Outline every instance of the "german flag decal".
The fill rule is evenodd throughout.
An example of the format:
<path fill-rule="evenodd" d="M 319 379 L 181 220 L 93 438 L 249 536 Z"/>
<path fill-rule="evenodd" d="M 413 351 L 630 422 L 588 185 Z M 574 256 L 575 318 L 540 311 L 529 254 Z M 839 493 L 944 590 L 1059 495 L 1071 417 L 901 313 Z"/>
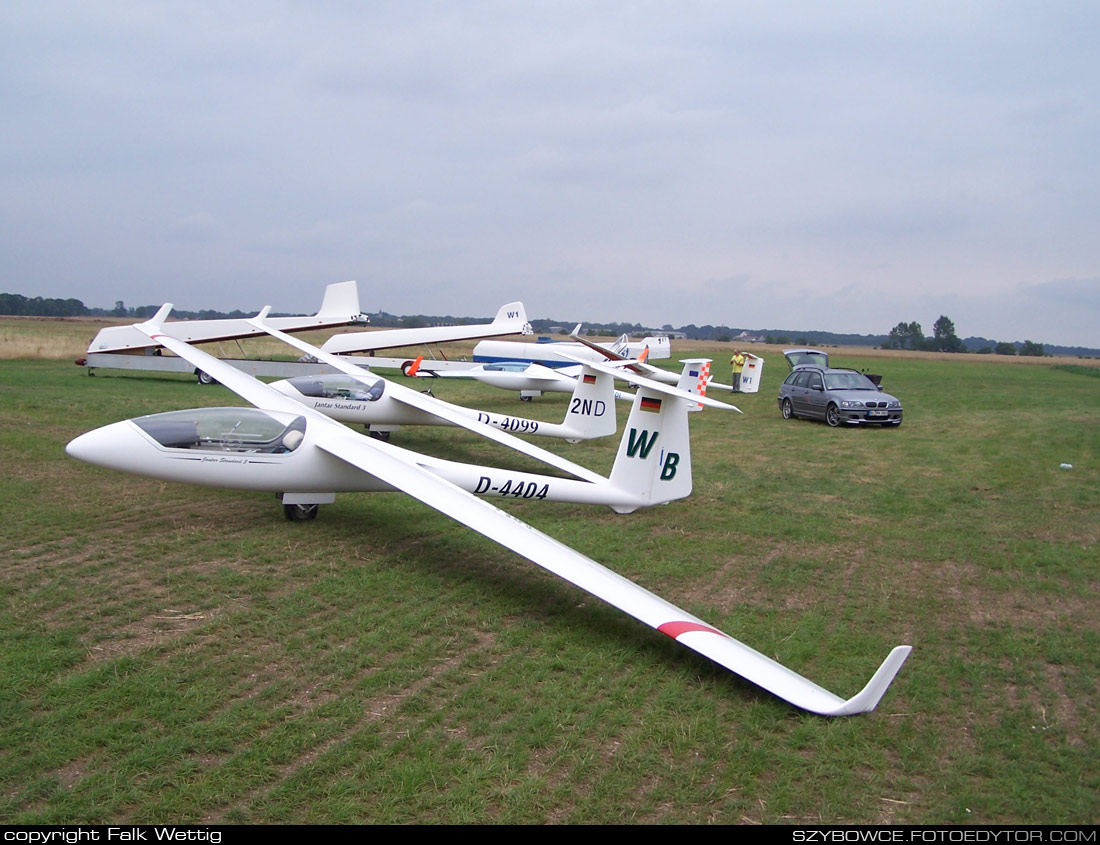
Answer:
<path fill-rule="evenodd" d="M 662 400 L 658 398 L 649 398 L 643 397 L 641 400 L 640 409 L 644 411 L 655 412 L 660 412 Z"/>
<path fill-rule="evenodd" d="M 588 385 L 595 384 L 596 380 L 596 376 L 591 374 L 583 374 L 583 383 Z"/>

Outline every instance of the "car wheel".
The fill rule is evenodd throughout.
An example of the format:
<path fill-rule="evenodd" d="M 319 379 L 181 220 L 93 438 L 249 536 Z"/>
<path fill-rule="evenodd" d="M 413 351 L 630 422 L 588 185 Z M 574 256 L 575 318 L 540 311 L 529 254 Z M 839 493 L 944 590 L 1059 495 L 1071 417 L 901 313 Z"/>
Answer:
<path fill-rule="evenodd" d="M 840 426 L 842 421 L 837 404 L 830 403 L 827 408 L 826 415 L 826 421 L 829 426 L 834 427 Z"/>
<path fill-rule="evenodd" d="M 285 518 L 289 521 L 300 522 L 312 520 L 316 518 L 319 507 L 317 504 L 288 504 L 283 506 Z"/>
<path fill-rule="evenodd" d="M 791 419 L 793 416 L 793 409 L 791 401 L 788 399 L 784 399 L 781 405 L 781 414 L 784 419 Z"/>

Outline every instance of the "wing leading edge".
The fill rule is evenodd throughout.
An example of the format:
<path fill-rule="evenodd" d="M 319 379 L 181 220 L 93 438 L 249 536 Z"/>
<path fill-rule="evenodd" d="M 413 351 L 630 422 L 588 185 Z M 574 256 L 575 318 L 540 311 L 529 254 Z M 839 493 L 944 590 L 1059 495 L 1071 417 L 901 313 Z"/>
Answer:
<path fill-rule="evenodd" d="M 852 715 L 873 711 L 911 650 L 909 646 L 895 647 L 862 691 L 847 701 L 593 560 L 514 517 L 421 468 L 391 454 L 385 461 L 379 459 L 379 451 L 391 452 L 396 448 L 383 443 L 373 443 L 349 432 L 352 436 L 331 437 L 319 445 L 322 449 L 376 477 L 516 553 L 794 705 L 808 711 L 828 716 Z"/>

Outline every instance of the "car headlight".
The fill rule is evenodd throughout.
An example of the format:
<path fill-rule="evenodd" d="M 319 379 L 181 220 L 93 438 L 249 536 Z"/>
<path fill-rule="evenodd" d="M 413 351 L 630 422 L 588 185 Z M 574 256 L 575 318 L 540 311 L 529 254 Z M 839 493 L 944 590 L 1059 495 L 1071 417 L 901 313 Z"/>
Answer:
<path fill-rule="evenodd" d="M 864 407 L 864 403 L 862 401 L 854 400 L 844 400 L 840 403 L 843 407 L 856 408 L 860 408 Z"/>
<path fill-rule="evenodd" d="M 889 404 L 889 408 L 896 409 L 900 409 L 901 405 L 900 401 L 896 400 L 892 400 Z"/>

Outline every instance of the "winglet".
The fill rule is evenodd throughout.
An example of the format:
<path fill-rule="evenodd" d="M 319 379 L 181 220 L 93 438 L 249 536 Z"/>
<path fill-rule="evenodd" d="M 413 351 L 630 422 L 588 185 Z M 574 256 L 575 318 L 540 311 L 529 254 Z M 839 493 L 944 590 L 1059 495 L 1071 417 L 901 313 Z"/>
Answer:
<path fill-rule="evenodd" d="M 255 321 L 260 322 L 264 321 L 270 312 L 272 307 L 268 305 L 264 306 L 254 319 Z"/>
<path fill-rule="evenodd" d="M 155 332 L 159 332 L 163 324 L 174 307 L 173 303 L 164 303 L 153 317 L 141 324 L 148 327 Z"/>
<path fill-rule="evenodd" d="M 890 685 L 911 651 L 911 646 L 897 646 L 891 652 L 864 688 L 855 696 L 850 699 L 832 715 L 853 715 L 873 711 Z"/>

